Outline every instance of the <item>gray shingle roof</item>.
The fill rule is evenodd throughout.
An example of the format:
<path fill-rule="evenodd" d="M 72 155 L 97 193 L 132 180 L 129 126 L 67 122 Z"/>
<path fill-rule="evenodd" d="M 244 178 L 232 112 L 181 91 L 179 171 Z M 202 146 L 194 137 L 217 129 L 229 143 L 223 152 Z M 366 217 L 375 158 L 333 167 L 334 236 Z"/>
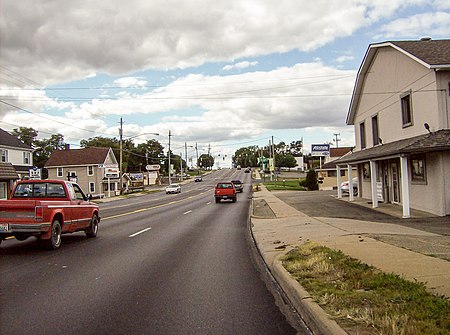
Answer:
<path fill-rule="evenodd" d="M 88 148 L 77 149 L 63 150 L 57 150 L 53 151 L 50 157 L 47 161 L 45 165 L 47 167 L 74 166 L 79 165 L 88 165 L 103 164 L 105 161 L 109 152 L 110 148 L 102 148 L 90 147 Z"/>
<path fill-rule="evenodd" d="M 352 163 L 362 161 L 366 161 L 372 159 L 377 159 L 390 156 L 402 154 L 407 154 L 422 153 L 440 151 L 446 151 L 450 150 L 450 129 L 445 129 L 401 140 L 380 145 L 370 148 L 358 151 L 334 161 L 338 164 Z"/>
<path fill-rule="evenodd" d="M 445 65 L 450 65 L 450 40 L 431 40 L 409 41 L 392 41 L 391 43 L 397 46 L 413 56 L 432 66 Z"/>
<path fill-rule="evenodd" d="M 22 142 L 16 137 L 10 134 L 4 130 L 0 128 L 0 145 L 8 146 L 11 147 L 27 149 L 31 149 L 31 147 L 27 145 Z"/>

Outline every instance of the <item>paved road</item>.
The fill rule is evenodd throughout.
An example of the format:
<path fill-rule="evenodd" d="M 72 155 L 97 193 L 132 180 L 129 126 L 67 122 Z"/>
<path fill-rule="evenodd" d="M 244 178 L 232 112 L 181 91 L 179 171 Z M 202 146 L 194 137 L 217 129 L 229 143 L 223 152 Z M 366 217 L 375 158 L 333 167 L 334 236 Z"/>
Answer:
<path fill-rule="evenodd" d="M 249 241 L 247 224 L 250 198 L 250 181 L 236 203 L 214 203 L 212 186 L 217 178 L 230 179 L 234 170 L 223 170 L 207 177 L 204 182 L 186 185 L 180 195 L 166 195 L 161 192 L 140 197 L 102 204 L 102 221 L 97 239 L 86 239 L 83 233 L 63 236 L 62 247 L 56 251 L 44 251 L 33 238 L 20 242 L 13 240 L 3 241 L 0 250 L 0 334 L 223 334 L 292 334 L 297 333 L 277 306 L 277 301 L 269 291 L 254 260 L 253 250 Z M 250 177 L 242 172 L 242 179 Z"/>

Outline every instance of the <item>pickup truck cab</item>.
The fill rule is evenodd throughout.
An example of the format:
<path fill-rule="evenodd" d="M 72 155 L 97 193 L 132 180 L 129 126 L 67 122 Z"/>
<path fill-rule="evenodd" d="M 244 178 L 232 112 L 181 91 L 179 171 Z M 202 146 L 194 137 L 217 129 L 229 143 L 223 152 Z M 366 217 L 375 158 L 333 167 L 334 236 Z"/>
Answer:
<path fill-rule="evenodd" d="M 236 189 L 233 183 L 231 182 L 218 182 L 215 188 L 215 202 L 218 203 L 222 200 L 227 200 L 229 199 L 233 201 L 231 202 L 236 202 L 237 198 L 237 194 Z"/>
<path fill-rule="evenodd" d="M 33 236 L 37 237 L 41 241 L 50 249 L 56 249 L 60 247 L 61 241 L 61 234 L 84 231 L 88 237 L 96 237 L 100 218 L 98 205 L 91 203 L 80 187 L 76 183 L 60 180 L 23 180 L 16 184 L 8 200 L 0 200 L 0 244 L 3 239 L 12 236 L 21 241 Z"/>

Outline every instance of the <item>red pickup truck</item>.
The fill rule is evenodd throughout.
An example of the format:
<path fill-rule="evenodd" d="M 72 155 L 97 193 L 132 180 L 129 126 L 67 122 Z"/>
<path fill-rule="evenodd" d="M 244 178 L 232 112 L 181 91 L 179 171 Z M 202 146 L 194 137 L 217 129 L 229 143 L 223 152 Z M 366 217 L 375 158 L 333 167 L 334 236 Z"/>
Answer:
<path fill-rule="evenodd" d="M 223 199 L 227 200 L 228 199 L 232 200 L 232 202 L 236 202 L 237 198 L 237 194 L 236 189 L 233 183 L 231 182 L 221 182 L 217 184 L 215 188 L 215 202 L 218 203 Z"/>
<path fill-rule="evenodd" d="M 22 241 L 32 236 L 36 237 L 50 249 L 58 249 L 61 243 L 61 234 L 79 231 L 84 231 L 88 237 L 96 237 L 100 220 L 99 209 L 97 205 L 88 201 L 90 200 L 76 183 L 59 180 L 23 180 L 16 184 L 8 200 L 0 200 L 0 242 L 7 237 L 14 236 L 17 240 Z"/>

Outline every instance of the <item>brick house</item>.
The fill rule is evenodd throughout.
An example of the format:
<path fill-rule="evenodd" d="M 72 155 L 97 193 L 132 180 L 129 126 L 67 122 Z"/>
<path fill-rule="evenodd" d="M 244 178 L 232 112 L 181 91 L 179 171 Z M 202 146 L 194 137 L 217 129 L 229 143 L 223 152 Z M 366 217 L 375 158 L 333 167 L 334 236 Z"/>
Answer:
<path fill-rule="evenodd" d="M 48 171 L 48 179 L 54 179 L 73 180 L 77 182 L 85 192 L 91 194 L 95 197 L 108 197 L 116 195 L 119 188 L 119 172 L 117 160 L 111 148 L 105 148 L 87 147 L 89 148 L 58 150 L 53 151 L 45 166 Z"/>
<path fill-rule="evenodd" d="M 339 169 L 347 169 L 350 176 L 353 167 L 357 169 L 359 196 L 372 200 L 372 207 L 378 207 L 380 202 L 397 204 L 402 207 L 404 218 L 410 217 L 410 208 L 442 216 L 450 215 L 450 117 L 449 113 L 450 99 L 450 40 L 439 40 L 424 39 L 417 41 L 393 41 L 373 44 L 369 46 L 358 73 L 347 117 L 347 124 L 355 126 L 355 137 L 356 147 L 353 153 L 335 161 Z M 336 183 L 340 184 L 338 172 Z M 342 195 L 338 187 L 338 198 Z"/>

